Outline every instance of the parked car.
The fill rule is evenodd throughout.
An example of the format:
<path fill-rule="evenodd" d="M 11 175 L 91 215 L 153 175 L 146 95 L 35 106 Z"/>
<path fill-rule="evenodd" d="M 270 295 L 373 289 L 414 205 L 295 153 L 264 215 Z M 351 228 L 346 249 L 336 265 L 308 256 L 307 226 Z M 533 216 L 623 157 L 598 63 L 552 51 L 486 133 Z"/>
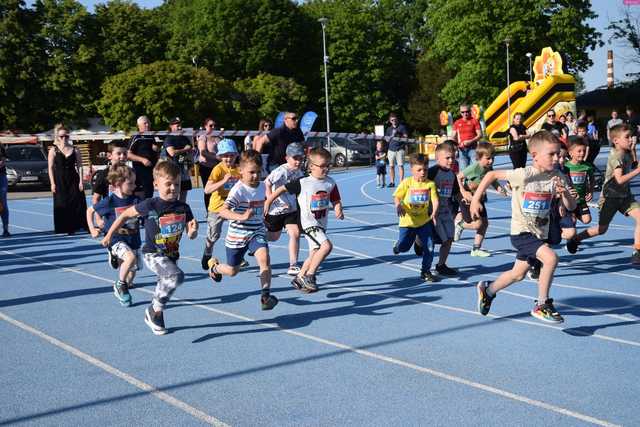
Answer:
<path fill-rule="evenodd" d="M 354 164 L 358 163 L 362 164 L 366 164 L 370 162 L 371 155 L 371 151 L 367 145 L 357 142 L 345 137 L 332 137 L 330 140 L 330 150 L 332 164 L 338 167 L 346 166 L 347 162 L 350 164 Z M 324 137 L 309 137 L 306 141 L 307 144 L 313 147 L 322 147 L 327 148 L 327 139 Z"/>
<path fill-rule="evenodd" d="M 49 186 L 48 166 L 47 159 L 43 150 L 39 145 L 27 144 L 18 144 L 16 145 L 7 145 L 5 149 L 7 157 L 6 166 L 8 185 L 13 188 L 18 184 L 37 184 Z"/>

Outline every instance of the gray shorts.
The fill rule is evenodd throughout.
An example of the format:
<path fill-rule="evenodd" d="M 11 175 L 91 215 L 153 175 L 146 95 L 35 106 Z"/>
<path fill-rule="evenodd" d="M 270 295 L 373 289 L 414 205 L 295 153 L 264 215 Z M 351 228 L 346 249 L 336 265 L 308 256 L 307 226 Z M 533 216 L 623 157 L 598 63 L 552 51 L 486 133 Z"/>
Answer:
<path fill-rule="evenodd" d="M 406 150 L 402 149 L 401 150 L 395 151 L 388 151 L 387 155 L 388 157 L 389 165 L 390 167 L 394 167 L 397 162 L 398 166 L 403 166 L 403 165 L 405 161 L 405 151 Z"/>
<path fill-rule="evenodd" d="M 304 230 L 304 234 L 306 239 L 308 243 L 309 251 L 315 250 L 320 248 L 321 244 L 326 241 L 329 240 L 326 234 L 325 230 L 320 227 L 311 227 Z"/>
<path fill-rule="evenodd" d="M 122 241 L 118 241 L 113 245 L 111 246 L 111 250 L 112 254 L 116 256 L 118 260 L 123 261 L 125 256 L 127 252 L 133 252 L 135 256 L 135 260 L 134 269 L 138 271 L 142 270 L 142 263 L 141 259 L 140 250 L 134 250 L 129 247 L 128 244 Z"/>
<path fill-rule="evenodd" d="M 217 212 L 210 212 L 210 210 L 207 214 L 207 240 L 212 243 L 215 243 L 220 238 L 223 224 L 225 219 L 219 216 Z"/>

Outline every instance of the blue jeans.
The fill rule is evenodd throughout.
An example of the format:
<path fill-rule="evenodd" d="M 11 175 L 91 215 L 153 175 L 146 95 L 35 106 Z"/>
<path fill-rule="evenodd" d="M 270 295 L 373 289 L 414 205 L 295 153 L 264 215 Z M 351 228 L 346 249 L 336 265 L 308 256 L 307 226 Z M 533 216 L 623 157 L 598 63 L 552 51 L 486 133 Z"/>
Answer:
<path fill-rule="evenodd" d="M 9 223 L 9 211 L 7 202 L 8 184 L 8 180 L 6 175 L 0 175 L 0 203 L 2 204 L 3 208 L 1 215 L 3 226 L 3 231 L 8 231 Z"/>
<path fill-rule="evenodd" d="M 430 271 L 433 259 L 433 236 L 435 232 L 432 222 L 429 222 L 420 227 L 399 227 L 399 236 L 397 244 L 397 248 L 401 253 L 409 251 L 412 247 L 416 239 L 416 236 L 419 236 L 423 247 L 422 266 L 421 271 L 426 272 Z"/>
<path fill-rule="evenodd" d="M 466 148 L 464 149 L 459 149 L 460 170 L 462 171 L 465 168 L 473 162 L 475 156 L 475 152 L 473 148 Z"/>

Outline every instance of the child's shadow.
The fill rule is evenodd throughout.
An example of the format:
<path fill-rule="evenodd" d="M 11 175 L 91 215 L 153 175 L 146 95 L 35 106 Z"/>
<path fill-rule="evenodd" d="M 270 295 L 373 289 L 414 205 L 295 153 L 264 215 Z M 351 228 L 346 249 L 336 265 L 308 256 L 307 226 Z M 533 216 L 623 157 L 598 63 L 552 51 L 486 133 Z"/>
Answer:
<path fill-rule="evenodd" d="M 562 314 L 588 317 L 605 315 L 610 314 L 621 315 L 628 314 L 640 319 L 640 305 L 634 301 L 629 299 L 616 297 L 606 297 L 596 296 L 594 297 L 579 297 L 563 299 L 561 303 L 580 308 L 587 308 L 593 310 L 598 310 L 598 312 L 592 312 L 569 308 Z M 639 324 L 640 320 L 634 320 L 630 319 L 617 322 L 571 328 L 567 328 L 563 330 L 566 334 L 579 337 L 591 336 L 600 329 Z"/>

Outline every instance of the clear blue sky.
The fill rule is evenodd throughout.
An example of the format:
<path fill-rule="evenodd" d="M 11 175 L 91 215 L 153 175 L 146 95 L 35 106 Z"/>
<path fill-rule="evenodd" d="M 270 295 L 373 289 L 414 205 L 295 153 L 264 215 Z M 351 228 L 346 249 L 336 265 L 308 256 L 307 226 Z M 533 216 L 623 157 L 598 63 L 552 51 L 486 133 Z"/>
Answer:
<path fill-rule="evenodd" d="M 597 19 L 591 21 L 591 25 L 603 34 L 602 40 L 606 43 L 604 46 L 588 53 L 594 64 L 594 65 L 582 75 L 584 79 L 587 90 L 591 90 L 601 86 L 606 85 L 607 69 L 607 50 L 612 49 L 614 52 L 614 70 L 616 81 L 621 81 L 628 80 L 625 74 L 632 72 L 637 72 L 637 66 L 625 63 L 624 56 L 630 56 L 630 51 L 621 47 L 619 43 L 615 41 L 610 44 L 608 41 L 610 34 L 606 29 L 609 22 L 620 18 L 624 7 L 623 0 L 592 0 L 592 5 L 593 9 L 598 15 Z M 136 3 L 143 7 L 152 8 L 161 5 L 163 0 L 137 0 Z M 89 10 L 93 11 L 93 6 L 97 3 L 103 3 L 106 1 L 86 0 L 80 0 Z M 640 11 L 640 6 L 631 6 L 632 9 Z M 528 61 L 527 57 L 520 59 L 523 61 Z M 511 60 L 518 60 L 516 57 Z"/>

